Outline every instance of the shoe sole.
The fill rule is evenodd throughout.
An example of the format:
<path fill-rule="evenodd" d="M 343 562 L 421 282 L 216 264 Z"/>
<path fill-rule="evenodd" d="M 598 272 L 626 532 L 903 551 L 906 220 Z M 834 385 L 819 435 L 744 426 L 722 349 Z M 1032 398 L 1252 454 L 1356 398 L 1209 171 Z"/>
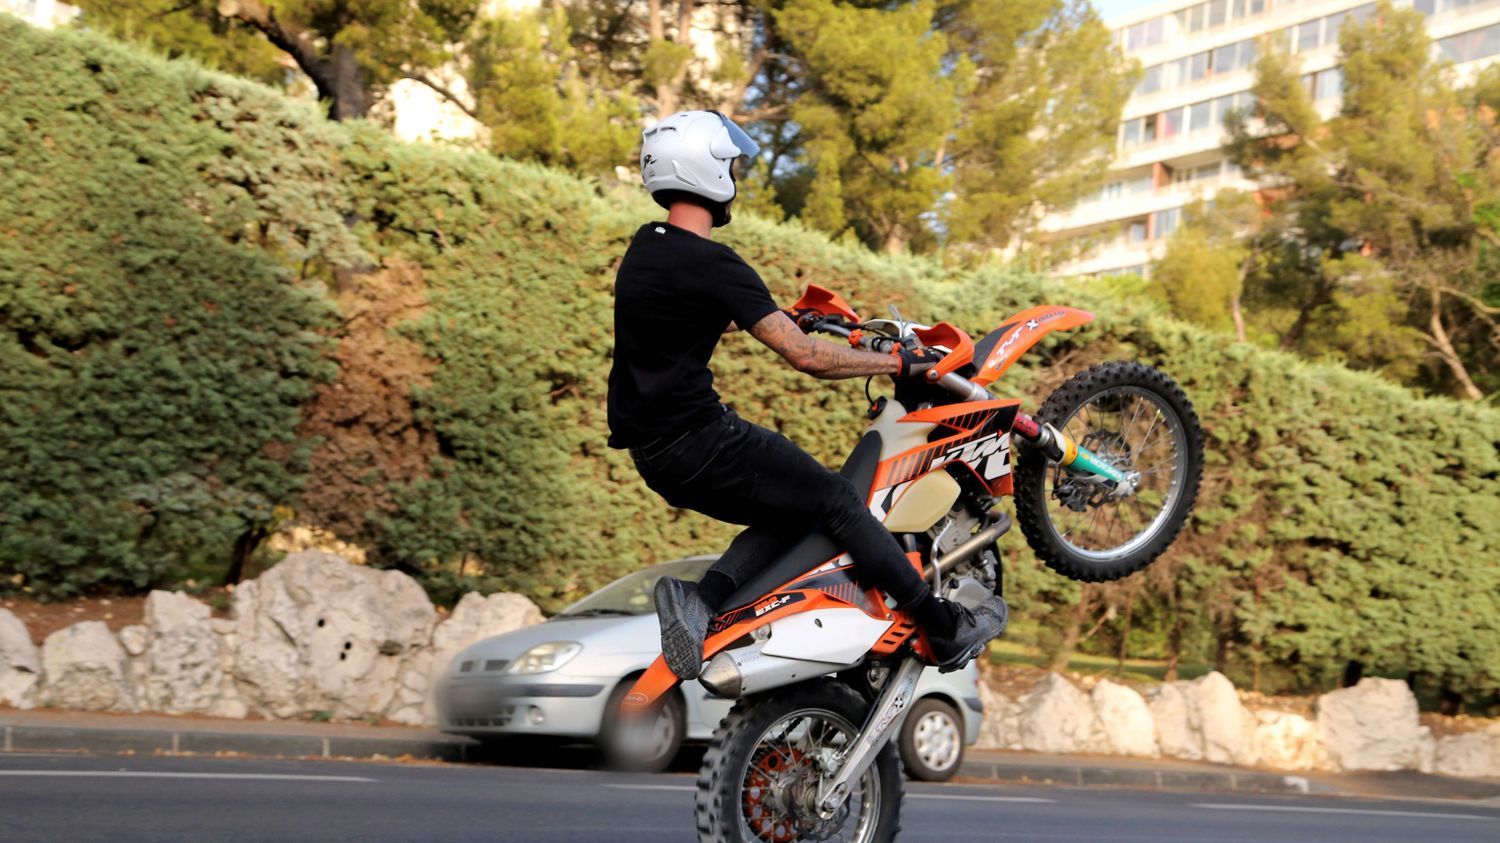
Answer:
<path fill-rule="evenodd" d="M 701 671 L 704 644 L 679 620 L 684 610 L 681 586 L 664 578 L 656 583 L 653 596 L 660 624 L 662 651 L 670 670 L 682 680 L 696 679 Z"/>
<path fill-rule="evenodd" d="M 1008 625 L 1008 610 L 987 625 L 994 632 L 988 632 L 961 655 L 936 665 L 940 673 L 950 673 L 963 668 L 971 660 L 978 657 L 985 649 L 990 641 L 994 640 L 1003 635 Z"/>

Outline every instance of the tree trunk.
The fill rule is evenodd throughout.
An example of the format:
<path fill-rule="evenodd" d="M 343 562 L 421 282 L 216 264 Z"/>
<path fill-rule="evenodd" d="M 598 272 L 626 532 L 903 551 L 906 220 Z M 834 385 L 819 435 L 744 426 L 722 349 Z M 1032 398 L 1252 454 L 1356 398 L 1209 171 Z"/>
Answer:
<path fill-rule="evenodd" d="M 247 562 L 259 545 L 268 536 L 264 526 L 258 526 L 243 533 L 236 538 L 233 548 L 229 567 L 223 581 L 223 585 L 232 585 L 237 584 L 242 580 Z"/>
<path fill-rule="evenodd" d="M 1246 328 L 1241 303 L 1241 294 L 1237 292 L 1230 298 L 1231 314 L 1234 324 L 1236 341 L 1242 343 L 1246 341 Z"/>
<path fill-rule="evenodd" d="M 1184 624 L 1181 618 L 1180 612 L 1174 611 L 1173 621 L 1168 633 L 1167 644 L 1167 655 L 1163 681 L 1176 681 L 1179 677 L 1183 628 Z"/>
<path fill-rule="evenodd" d="M 1351 687 L 1358 684 L 1363 675 L 1364 666 L 1362 662 L 1358 660 L 1349 660 L 1345 666 L 1341 680 L 1341 687 Z"/>
<path fill-rule="evenodd" d="M 1442 300 L 1441 293 L 1436 289 L 1430 289 L 1430 306 L 1429 339 L 1436 349 L 1439 356 L 1449 368 L 1458 383 L 1463 397 L 1470 400 L 1479 400 L 1483 398 L 1483 394 L 1472 381 L 1459 355 L 1453 346 L 1444 326 L 1441 312 Z"/>
<path fill-rule="evenodd" d="M 330 115 L 335 120 L 357 119 L 365 116 L 370 109 L 369 94 L 364 73 L 352 49 L 343 45 L 335 45 L 328 63 L 331 70 L 334 95 L 329 105 Z"/>
<path fill-rule="evenodd" d="M 1081 636 L 1082 624 L 1087 616 L 1093 600 L 1087 585 L 1078 602 L 1070 612 L 1061 640 L 1047 667 L 1052 670 L 1062 670 L 1066 668 L 1071 655 Z"/>

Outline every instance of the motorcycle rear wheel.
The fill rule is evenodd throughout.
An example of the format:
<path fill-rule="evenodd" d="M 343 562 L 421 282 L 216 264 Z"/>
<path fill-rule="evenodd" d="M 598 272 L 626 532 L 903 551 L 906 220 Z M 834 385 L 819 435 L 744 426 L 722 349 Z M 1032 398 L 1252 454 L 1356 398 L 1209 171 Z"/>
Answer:
<path fill-rule="evenodd" d="M 707 843 L 786 843 L 827 840 L 854 843 L 888 843 L 896 838 L 904 788 L 899 755 L 894 742 L 887 743 L 858 783 L 833 821 L 821 822 L 811 815 L 808 787 L 815 793 L 818 775 L 813 761 L 820 752 L 842 749 L 857 736 L 869 705 L 845 684 L 817 679 L 739 701 L 716 731 L 697 779 L 696 815 L 700 841 Z"/>
<path fill-rule="evenodd" d="M 1090 477 L 1074 476 L 1034 447 L 1018 447 L 1014 490 L 1017 521 L 1035 554 L 1050 568 L 1076 581 L 1099 582 L 1120 579 L 1146 567 L 1170 546 L 1185 525 L 1195 502 L 1203 469 L 1203 436 L 1199 420 L 1190 400 L 1172 378 L 1152 367 L 1131 362 L 1110 362 L 1091 367 L 1068 380 L 1048 397 L 1035 418 L 1055 427 L 1121 470 L 1140 472 L 1140 487 L 1132 494 L 1116 498 Z"/>

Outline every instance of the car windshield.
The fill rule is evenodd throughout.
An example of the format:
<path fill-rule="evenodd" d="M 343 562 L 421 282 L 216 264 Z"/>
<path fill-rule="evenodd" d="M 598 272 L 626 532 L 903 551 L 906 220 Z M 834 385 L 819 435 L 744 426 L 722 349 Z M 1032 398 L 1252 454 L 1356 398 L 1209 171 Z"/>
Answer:
<path fill-rule="evenodd" d="M 557 617 L 624 615 L 642 615 L 654 612 L 652 591 L 657 580 L 664 576 L 672 576 L 687 581 L 697 581 L 712 563 L 712 557 L 681 560 L 660 564 L 631 573 L 590 594 L 563 610 Z"/>

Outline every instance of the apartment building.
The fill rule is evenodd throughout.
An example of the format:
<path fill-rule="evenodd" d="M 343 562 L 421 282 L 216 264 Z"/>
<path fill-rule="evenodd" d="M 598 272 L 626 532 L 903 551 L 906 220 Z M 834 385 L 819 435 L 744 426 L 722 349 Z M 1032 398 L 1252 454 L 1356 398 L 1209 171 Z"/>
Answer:
<path fill-rule="evenodd" d="M 77 7 L 54 0 L 0 0 L 0 13 L 8 13 L 18 17 L 37 27 L 51 29 L 71 21 L 80 12 Z"/>
<path fill-rule="evenodd" d="M 1253 108 L 1254 63 L 1267 36 L 1299 57 L 1303 78 L 1319 109 L 1328 115 L 1337 111 L 1343 79 L 1338 63 L 1338 32 L 1345 20 L 1362 20 L 1374 14 L 1376 5 L 1368 0 L 1167 0 L 1106 21 L 1125 53 L 1140 62 L 1144 73 L 1122 112 L 1114 161 L 1102 191 L 1066 212 L 1049 215 L 1040 225 L 1046 241 L 1065 247 L 1068 258 L 1055 272 L 1063 276 L 1145 272 L 1182 219 L 1183 208 L 1225 189 L 1253 190 L 1255 186 L 1223 155 L 1224 120 L 1228 112 Z M 1397 0 L 1424 12 L 1436 55 L 1454 64 L 1459 76 L 1469 76 L 1500 55 L 1500 0 Z"/>

